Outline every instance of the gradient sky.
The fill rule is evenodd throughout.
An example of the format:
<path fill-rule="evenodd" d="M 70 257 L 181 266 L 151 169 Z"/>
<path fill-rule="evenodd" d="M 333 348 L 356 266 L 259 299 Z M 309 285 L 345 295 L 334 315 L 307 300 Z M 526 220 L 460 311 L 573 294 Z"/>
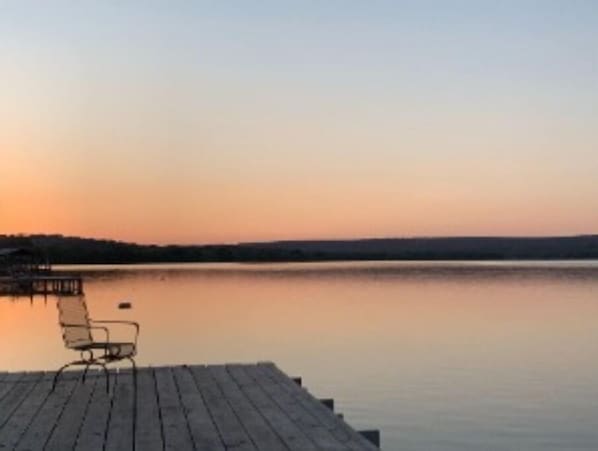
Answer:
<path fill-rule="evenodd" d="M 598 233 L 598 1 L 362 1 L 156 2 L 1 1 L 0 7 L 0 233 L 57 233 L 147 242 L 207 243 L 296 238 L 338 238 L 428 235 L 534 235 Z"/>

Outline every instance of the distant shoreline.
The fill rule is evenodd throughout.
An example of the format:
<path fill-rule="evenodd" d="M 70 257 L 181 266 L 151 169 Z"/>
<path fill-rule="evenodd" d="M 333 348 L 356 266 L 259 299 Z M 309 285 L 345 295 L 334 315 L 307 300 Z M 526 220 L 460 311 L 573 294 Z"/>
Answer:
<path fill-rule="evenodd" d="M 54 264 L 138 264 L 183 263 L 274 263 L 356 261 L 475 261 L 586 260 L 598 259 L 598 235 L 565 236 L 559 237 L 449 237 L 427 238 L 396 238 L 341 240 L 285 241 L 218 245 L 144 245 L 114 241 L 52 235 L 0 235 L 0 249 L 14 247 L 33 247 Z"/>

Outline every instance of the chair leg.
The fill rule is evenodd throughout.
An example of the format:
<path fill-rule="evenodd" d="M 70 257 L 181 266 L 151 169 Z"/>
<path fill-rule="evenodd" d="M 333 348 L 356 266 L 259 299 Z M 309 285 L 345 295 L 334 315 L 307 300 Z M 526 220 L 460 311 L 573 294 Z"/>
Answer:
<path fill-rule="evenodd" d="M 137 368 L 135 360 L 131 357 L 128 357 L 128 359 L 131 363 L 132 367 L 133 378 L 134 386 L 134 391 L 135 401 L 137 398 Z"/>
<path fill-rule="evenodd" d="M 131 362 L 133 373 L 134 381 L 136 386 L 137 373 L 137 369 L 135 361 L 132 357 L 127 357 L 127 359 Z"/>
<path fill-rule="evenodd" d="M 52 386 L 51 391 L 52 393 L 55 390 L 59 377 L 64 370 L 70 366 L 74 364 L 74 362 L 70 362 L 70 363 L 63 365 L 56 373 L 54 377 Z"/>
<path fill-rule="evenodd" d="M 83 372 L 82 379 L 82 383 L 85 383 L 87 374 L 90 367 L 93 363 L 94 362 L 90 362 L 85 365 L 85 368 Z"/>
<path fill-rule="evenodd" d="M 101 362 L 97 362 L 98 366 L 99 364 L 103 369 L 105 374 L 106 384 L 106 393 L 109 394 L 110 392 L 110 391 L 109 372 L 105 364 Z"/>

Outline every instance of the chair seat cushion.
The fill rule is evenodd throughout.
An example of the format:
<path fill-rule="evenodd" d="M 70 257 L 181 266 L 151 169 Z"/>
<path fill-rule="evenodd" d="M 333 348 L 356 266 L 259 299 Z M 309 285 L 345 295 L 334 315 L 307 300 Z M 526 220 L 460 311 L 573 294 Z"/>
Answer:
<path fill-rule="evenodd" d="M 135 355 L 136 348 L 134 343 L 126 342 L 93 342 L 80 347 L 78 348 L 81 350 L 87 350 L 100 349 L 104 350 L 109 357 L 117 359 L 131 357 Z"/>

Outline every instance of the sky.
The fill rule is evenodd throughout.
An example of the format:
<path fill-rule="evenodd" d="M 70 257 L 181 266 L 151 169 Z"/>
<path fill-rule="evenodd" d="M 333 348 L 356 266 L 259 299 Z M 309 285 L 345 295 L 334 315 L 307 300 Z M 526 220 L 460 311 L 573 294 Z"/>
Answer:
<path fill-rule="evenodd" d="M 482 235 L 535 236 L 598 233 L 598 1 L 457 1 L 161 1 L 38 1 L 0 1 L 0 233 L 55 233 L 149 243 L 211 243 L 293 239 Z"/>

